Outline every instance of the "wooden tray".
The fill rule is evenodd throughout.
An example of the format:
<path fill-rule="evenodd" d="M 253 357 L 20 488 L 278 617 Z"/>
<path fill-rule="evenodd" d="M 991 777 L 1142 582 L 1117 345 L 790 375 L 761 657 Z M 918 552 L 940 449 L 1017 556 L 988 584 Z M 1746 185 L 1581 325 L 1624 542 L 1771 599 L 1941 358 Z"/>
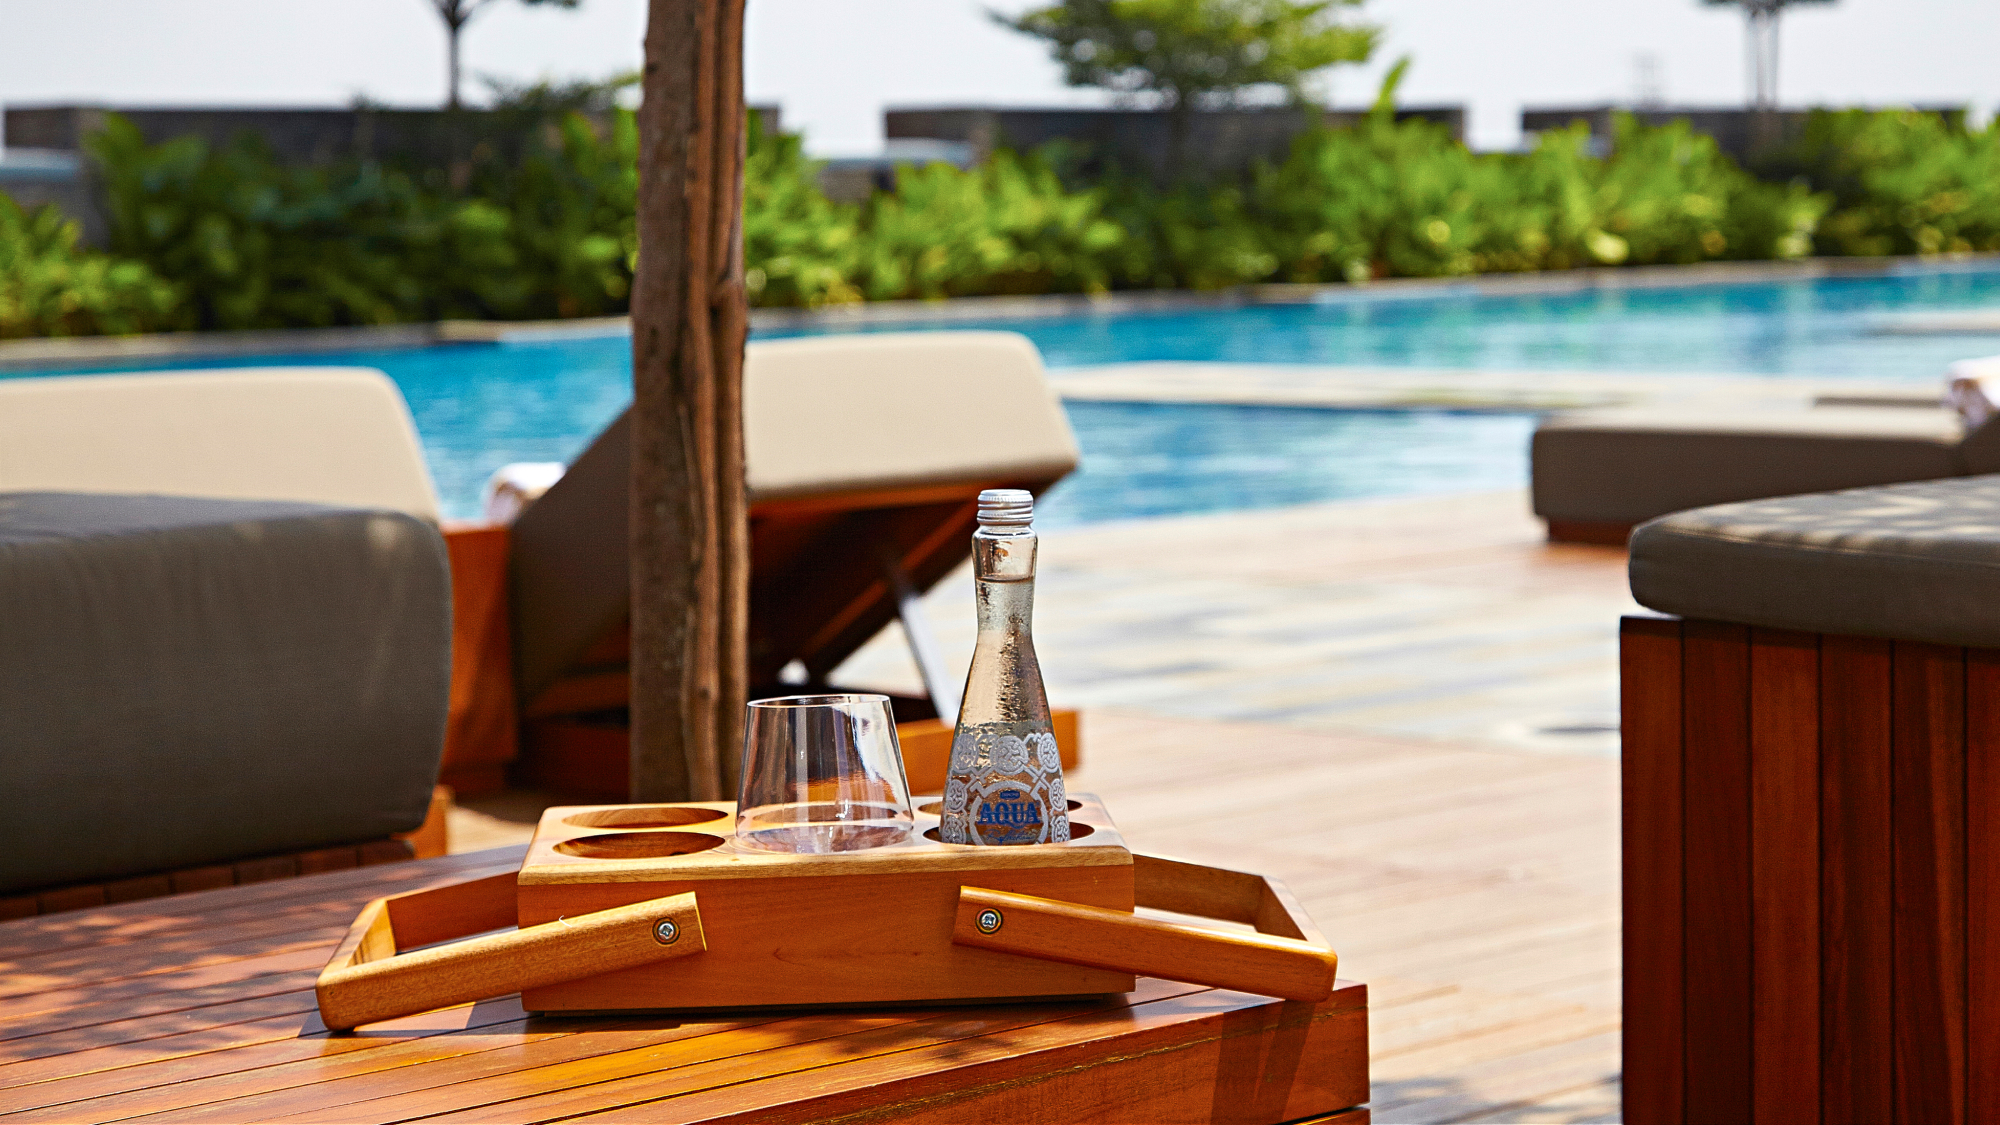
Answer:
<path fill-rule="evenodd" d="M 1070 998 L 1131 991 L 1137 973 L 1306 1001 L 1330 996 L 1337 958 L 1287 892 L 1262 876 L 1133 854 L 1099 801 L 1080 793 L 1070 801 L 1071 842 L 1017 847 L 972 847 L 935 842 L 937 803 L 919 805 L 917 833 L 908 844 L 816 857 L 755 851 L 735 842 L 732 802 L 558 807 L 545 811 L 520 873 L 375 901 L 366 908 L 319 979 L 320 1008 L 328 1026 L 338 1028 L 519 990 L 531 1012 L 566 1014 Z M 1137 908 L 1236 923 L 1233 929 L 1135 913 Z M 511 925 L 519 928 L 437 948 L 421 947 Z"/>

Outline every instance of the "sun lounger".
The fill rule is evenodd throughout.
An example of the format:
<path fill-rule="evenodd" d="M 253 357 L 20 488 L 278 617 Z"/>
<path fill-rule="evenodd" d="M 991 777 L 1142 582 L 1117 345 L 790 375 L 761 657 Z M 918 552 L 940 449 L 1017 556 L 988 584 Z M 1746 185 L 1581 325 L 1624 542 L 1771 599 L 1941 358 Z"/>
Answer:
<path fill-rule="evenodd" d="M 1941 406 L 1907 405 L 1819 405 L 1808 409 L 1725 412 L 1636 408 L 1585 411 L 1548 418 L 1536 431 L 1532 449 L 1533 505 L 1553 540 L 1623 544 L 1634 525 L 1665 514 L 1714 504 L 1873 485 L 1944 478 L 2000 470 L 2000 426 L 1990 421 L 1968 432 L 1956 411 Z"/>
<path fill-rule="evenodd" d="M 389 837 L 417 829 L 431 809 L 444 723 L 450 663 L 449 577 L 436 526 L 402 512 L 287 502 L 65 492 L 0 492 L 0 875 L 0 918 L 411 856 L 412 848 Z"/>
<path fill-rule="evenodd" d="M 782 669 L 796 661 L 815 684 L 899 614 L 911 634 L 930 694 L 950 713 L 958 686 L 925 650 L 914 598 L 966 559 L 980 489 L 1017 486 L 1040 493 L 1074 468 L 1080 455 L 1032 343 L 1009 332 L 939 332 L 754 342 L 747 355 L 745 381 L 746 449 L 751 538 L 750 682 L 776 693 Z M 514 681 L 523 714 L 535 724 L 529 763 L 545 783 L 622 793 L 625 737 L 621 710 L 629 700 L 628 439 L 623 417 L 595 441 L 511 529 Z M 926 717 L 926 700 L 899 701 L 899 719 Z"/>

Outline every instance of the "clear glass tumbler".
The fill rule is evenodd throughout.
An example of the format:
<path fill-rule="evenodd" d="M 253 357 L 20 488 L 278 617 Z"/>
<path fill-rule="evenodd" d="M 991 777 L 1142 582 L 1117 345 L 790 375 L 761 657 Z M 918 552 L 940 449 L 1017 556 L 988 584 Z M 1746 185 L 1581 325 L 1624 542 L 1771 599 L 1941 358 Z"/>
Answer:
<path fill-rule="evenodd" d="M 912 833 L 914 822 L 890 701 L 880 694 L 797 695 L 749 703 L 741 788 L 738 801 L 737 838 L 744 845 L 768 851 L 815 854 L 851 851 L 902 843 Z"/>

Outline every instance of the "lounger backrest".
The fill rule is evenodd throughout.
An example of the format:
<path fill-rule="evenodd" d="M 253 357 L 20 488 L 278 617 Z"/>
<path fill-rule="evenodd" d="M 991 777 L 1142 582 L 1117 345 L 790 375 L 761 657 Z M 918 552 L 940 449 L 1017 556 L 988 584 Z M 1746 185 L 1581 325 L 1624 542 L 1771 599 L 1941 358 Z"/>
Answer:
<path fill-rule="evenodd" d="M 355 368 L 305 367 L 238 369 L 0 380 L 0 492 L 51 491 L 299 501 L 400 511 L 435 522 L 439 517 L 438 502 L 407 407 L 395 385 L 378 370 Z"/>
<path fill-rule="evenodd" d="M 751 345 L 745 362 L 746 481 L 753 502 L 854 490 L 1011 477 L 1053 481 L 1073 470 L 1080 456 L 1066 417 L 1047 381 L 1035 346 L 1019 334 L 999 332 L 926 332 L 775 340 Z"/>
<path fill-rule="evenodd" d="M 926 332 L 760 341 L 748 346 L 745 375 L 746 477 L 752 505 L 929 485 L 973 487 L 1000 482 L 1042 487 L 1072 471 L 1081 455 L 1033 344 L 1017 334 L 998 332 Z M 622 415 L 514 525 L 512 553 L 518 683 L 523 701 L 531 701 L 629 613 L 627 521 L 629 466 L 628 418 Z M 936 580 L 938 573 L 918 573 L 919 585 Z"/>

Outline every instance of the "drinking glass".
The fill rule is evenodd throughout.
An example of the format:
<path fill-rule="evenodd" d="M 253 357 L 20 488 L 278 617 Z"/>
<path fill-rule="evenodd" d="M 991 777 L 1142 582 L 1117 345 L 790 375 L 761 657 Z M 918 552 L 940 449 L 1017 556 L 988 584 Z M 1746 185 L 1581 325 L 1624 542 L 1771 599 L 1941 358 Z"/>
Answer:
<path fill-rule="evenodd" d="M 749 703 L 736 838 L 746 846 L 769 851 L 815 854 L 853 851 L 904 842 L 913 830 L 914 821 L 889 698 L 878 694 L 794 695 Z"/>

